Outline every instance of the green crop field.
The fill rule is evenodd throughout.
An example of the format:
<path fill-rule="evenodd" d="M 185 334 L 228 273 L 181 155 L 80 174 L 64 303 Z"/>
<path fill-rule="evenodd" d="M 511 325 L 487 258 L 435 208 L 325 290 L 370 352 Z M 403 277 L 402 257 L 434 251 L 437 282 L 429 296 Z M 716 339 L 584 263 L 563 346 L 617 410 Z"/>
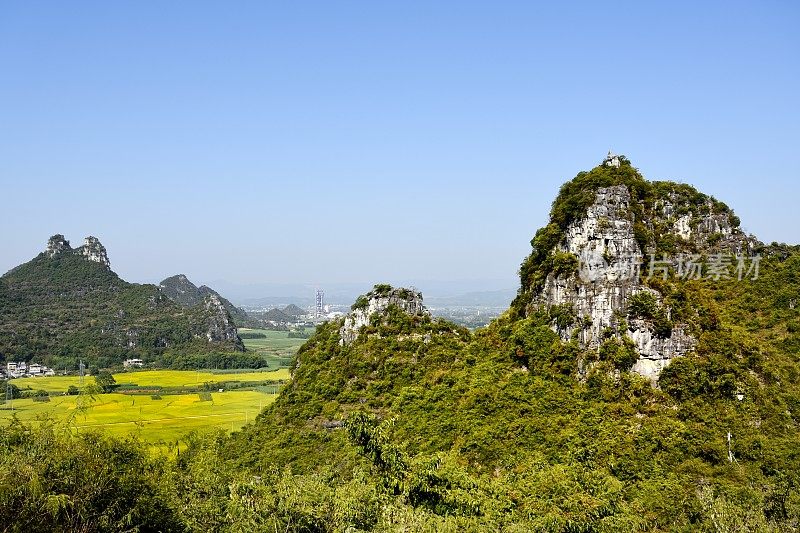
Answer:
<path fill-rule="evenodd" d="M 297 338 L 288 338 L 288 331 L 277 331 L 261 329 L 256 329 L 240 328 L 239 333 L 259 333 L 264 334 L 267 338 L 253 339 L 244 338 L 243 341 L 247 349 L 254 351 L 262 355 L 269 365 L 273 368 L 287 367 L 290 363 L 292 358 L 299 348 L 305 343 L 307 339 Z M 307 329 L 307 333 L 313 333 L 313 329 Z"/>

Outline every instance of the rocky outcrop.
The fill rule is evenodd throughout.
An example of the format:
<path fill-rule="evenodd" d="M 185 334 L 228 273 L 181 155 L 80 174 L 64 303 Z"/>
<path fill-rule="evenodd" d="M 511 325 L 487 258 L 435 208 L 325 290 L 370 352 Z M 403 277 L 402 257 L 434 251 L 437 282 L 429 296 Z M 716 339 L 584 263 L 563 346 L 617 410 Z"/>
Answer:
<path fill-rule="evenodd" d="M 750 254 L 756 245 L 761 244 L 754 237 L 747 235 L 739 229 L 738 219 L 728 212 L 719 212 L 718 203 L 709 197 L 699 204 L 690 207 L 686 207 L 686 198 L 678 193 L 674 192 L 667 194 L 665 198 L 656 201 L 654 211 L 659 217 L 659 222 L 670 228 L 672 234 L 677 237 L 684 243 L 691 243 L 695 250 L 726 252 L 734 254 Z"/>
<path fill-rule="evenodd" d="M 198 287 L 183 274 L 179 274 L 165 279 L 160 282 L 159 287 L 163 294 L 176 303 L 187 308 L 203 304 L 208 296 L 214 296 L 223 304 L 237 325 L 244 326 L 248 317 L 245 311 L 238 308 L 218 293 L 205 285 Z"/>
<path fill-rule="evenodd" d="M 60 253 L 67 251 L 71 251 L 72 249 L 68 240 L 65 239 L 64 235 L 60 234 L 57 234 L 49 238 L 47 245 L 46 252 L 47 256 L 51 258 Z"/>
<path fill-rule="evenodd" d="M 69 253 L 75 254 L 83 257 L 89 261 L 95 262 L 103 265 L 106 269 L 110 270 L 110 263 L 106 249 L 95 236 L 89 236 L 84 239 L 84 245 L 77 248 L 72 249 L 68 240 L 61 234 L 56 234 L 49 238 L 45 252 L 46 257 L 53 258 L 60 254 Z"/>
<path fill-rule="evenodd" d="M 83 246 L 76 249 L 76 253 L 84 256 L 87 260 L 98 263 L 110 269 L 110 262 L 108 258 L 106 249 L 95 236 L 89 236 L 85 238 Z"/>
<path fill-rule="evenodd" d="M 373 317 L 384 313 L 393 306 L 409 315 L 428 315 L 429 313 L 423 304 L 422 294 L 412 289 L 400 288 L 393 288 L 388 285 L 376 285 L 374 289 L 365 295 L 360 296 L 345 319 L 339 332 L 341 345 L 349 345 L 358 338 L 361 328 L 370 324 Z"/>
<path fill-rule="evenodd" d="M 526 314 L 542 308 L 557 308 L 572 319 L 556 321 L 553 327 L 565 341 L 575 338 L 581 347 L 589 350 L 596 349 L 609 337 L 629 338 L 640 357 L 630 370 L 656 381 L 660 373 L 674 358 L 683 356 L 692 351 L 696 344 L 686 325 L 669 322 L 670 310 L 665 307 L 661 295 L 644 282 L 644 277 L 653 273 L 648 267 L 658 261 L 657 276 L 666 268 L 677 268 L 683 252 L 699 254 L 723 253 L 740 254 L 749 252 L 758 243 L 738 228 L 738 220 L 727 207 L 687 186 L 668 182 L 652 184 L 643 180 L 623 157 L 610 154 L 601 167 L 592 172 L 603 179 L 627 172 L 619 184 L 596 188 L 592 192 L 594 201 L 562 230 L 562 237 L 549 253 L 563 264 L 574 264 L 575 268 L 550 269 L 542 284 L 533 288 L 531 299 L 525 308 Z M 669 326 L 660 328 L 653 317 L 632 316 L 629 309 L 630 298 L 646 292 L 655 309 Z M 675 254 L 656 254 L 656 250 L 667 249 L 666 242 Z M 585 375 L 587 366 L 579 362 L 579 374 Z M 631 183 L 637 190 L 638 197 L 632 197 Z M 593 173 L 582 173 L 577 179 Z"/>
<path fill-rule="evenodd" d="M 634 232 L 633 222 L 628 216 L 631 200 L 630 192 L 625 185 L 597 189 L 594 203 L 587 209 L 585 216 L 571 223 L 557 249 L 562 253 L 571 254 L 578 259 L 578 271 L 567 276 L 550 274 L 547 278 L 537 302 L 548 307 L 566 306 L 574 313 L 575 319 L 571 325 L 556 329 L 565 342 L 575 336 L 583 348 L 597 349 L 611 329 L 619 337 L 626 336 L 633 340 L 640 357 L 631 370 L 654 380 L 673 357 L 683 356 L 694 347 L 696 341 L 679 326 L 673 328 L 671 335 L 663 338 L 656 336 L 651 325 L 645 320 L 627 319 L 628 300 L 633 295 L 644 291 L 659 294 L 641 284 L 640 273 L 643 254 Z"/>
<path fill-rule="evenodd" d="M 237 350 L 244 350 L 244 346 L 242 341 L 238 335 L 238 331 L 229 313 L 218 296 L 211 294 L 205 297 L 203 305 L 207 315 L 205 336 L 209 342 L 233 342 Z"/>

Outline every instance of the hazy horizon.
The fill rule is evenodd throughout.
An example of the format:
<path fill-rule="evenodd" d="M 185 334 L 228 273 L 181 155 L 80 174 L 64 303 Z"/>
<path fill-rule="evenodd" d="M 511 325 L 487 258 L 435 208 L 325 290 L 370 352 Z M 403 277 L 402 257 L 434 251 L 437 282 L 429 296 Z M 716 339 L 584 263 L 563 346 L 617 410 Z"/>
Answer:
<path fill-rule="evenodd" d="M 4 195 L 0 232 L 0 273 L 41 253 L 50 234 L 63 233 L 75 246 L 93 234 L 107 247 L 113 270 L 130 282 L 152 282 L 183 272 L 198 284 L 355 284 L 458 280 L 516 282 L 516 273 L 562 182 L 600 163 L 608 149 L 627 155 L 648 179 L 685 181 L 731 205 L 747 230 L 763 241 L 800 242 L 794 207 L 800 202 L 798 134 L 800 130 L 800 74 L 796 69 L 800 7 L 788 4 L 673 3 L 663 8 L 631 2 L 614 9 L 590 3 L 570 6 L 446 4 L 273 6 L 194 4 L 185 9 L 176 5 L 66 4 L 49 2 L 0 6 L 0 67 L 7 75 L 0 87 L 0 174 Z"/>

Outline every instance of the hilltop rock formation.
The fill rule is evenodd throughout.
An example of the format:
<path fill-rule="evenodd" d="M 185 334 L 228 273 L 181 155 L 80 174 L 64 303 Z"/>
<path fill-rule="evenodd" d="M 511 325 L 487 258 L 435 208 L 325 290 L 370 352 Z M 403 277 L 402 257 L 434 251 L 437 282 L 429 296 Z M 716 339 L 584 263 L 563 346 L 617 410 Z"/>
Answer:
<path fill-rule="evenodd" d="M 75 250 L 78 253 L 85 257 L 87 260 L 98 263 L 107 268 L 110 269 L 110 263 L 108 258 L 106 249 L 95 236 L 87 236 L 84 241 L 84 245 Z"/>
<path fill-rule="evenodd" d="M 48 239 L 47 246 L 45 252 L 47 256 L 51 258 L 57 254 L 61 253 L 65 251 L 71 251 L 72 249 L 68 240 L 65 239 L 64 235 L 60 234 L 56 234 Z"/>
<path fill-rule="evenodd" d="M 70 243 L 62 234 L 56 234 L 49 238 L 44 254 L 51 259 L 61 254 L 70 253 L 79 255 L 90 261 L 100 264 L 110 270 L 110 263 L 108 258 L 106 249 L 102 244 L 97 237 L 91 236 L 85 237 L 83 245 L 75 249 L 71 248 Z"/>
<path fill-rule="evenodd" d="M 673 358 L 685 355 L 695 347 L 696 340 L 681 322 L 670 322 L 670 309 L 665 306 L 661 293 L 646 282 L 651 278 L 677 274 L 686 276 L 686 269 L 713 254 L 736 257 L 749 253 L 758 242 L 741 231 L 738 220 L 727 206 L 685 185 L 666 182 L 646 182 L 624 157 L 610 154 L 603 164 L 588 173 L 583 173 L 563 187 L 553 206 L 550 224 L 538 232 L 532 243 L 535 249 L 522 268 L 523 284 L 518 301 L 523 301 L 525 315 L 540 310 L 556 310 L 561 319 L 554 328 L 565 341 L 575 338 L 583 349 L 597 349 L 609 337 L 631 339 L 639 356 L 631 370 L 654 380 Z M 637 314 L 630 309 L 631 299 L 647 302 L 649 311 Z M 586 365 L 580 365 L 579 374 L 585 375 Z"/>
<path fill-rule="evenodd" d="M 167 278 L 160 282 L 159 287 L 161 290 L 169 299 L 182 306 L 188 308 L 204 304 L 209 296 L 216 298 L 226 309 L 233 319 L 237 326 L 244 326 L 248 318 L 247 312 L 237 307 L 214 290 L 207 286 L 203 285 L 199 287 L 192 282 L 183 274 L 179 274 Z"/>
<path fill-rule="evenodd" d="M 369 325 L 374 316 L 384 313 L 392 306 L 411 316 L 430 315 L 423 304 L 422 294 L 414 290 L 403 288 L 393 288 L 388 285 L 375 285 L 372 291 L 360 297 L 352 307 L 351 311 L 345 318 L 339 332 L 341 345 L 348 345 L 356 340 L 362 327 Z"/>

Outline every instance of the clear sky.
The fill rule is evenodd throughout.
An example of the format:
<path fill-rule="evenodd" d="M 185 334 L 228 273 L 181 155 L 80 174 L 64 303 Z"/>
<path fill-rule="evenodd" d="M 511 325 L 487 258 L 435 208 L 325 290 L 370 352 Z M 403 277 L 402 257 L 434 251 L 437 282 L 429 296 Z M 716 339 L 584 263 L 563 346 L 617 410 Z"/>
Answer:
<path fill-rule="evenodd" d="M 513 287 L 517 270 L 561 183 L 600 162 L 609 148 L 627 155 L 647 178 L 687 181 L 733 206 L 747 229 L 766 241 L 800 242 L 800 105 L 800 4 L 794 1 L 573 3 L 551 2 L 108 2 L 0 2 L 0 272 L 36 256 L 52 233 L 63 233 L 76 244 L 92 233 L 107 246 L 114 270 L 130 281 L 154 281 L 181 271 L 199 282 L 268 283 L 375 282 L 401 280 L 487 280 Z"/>

